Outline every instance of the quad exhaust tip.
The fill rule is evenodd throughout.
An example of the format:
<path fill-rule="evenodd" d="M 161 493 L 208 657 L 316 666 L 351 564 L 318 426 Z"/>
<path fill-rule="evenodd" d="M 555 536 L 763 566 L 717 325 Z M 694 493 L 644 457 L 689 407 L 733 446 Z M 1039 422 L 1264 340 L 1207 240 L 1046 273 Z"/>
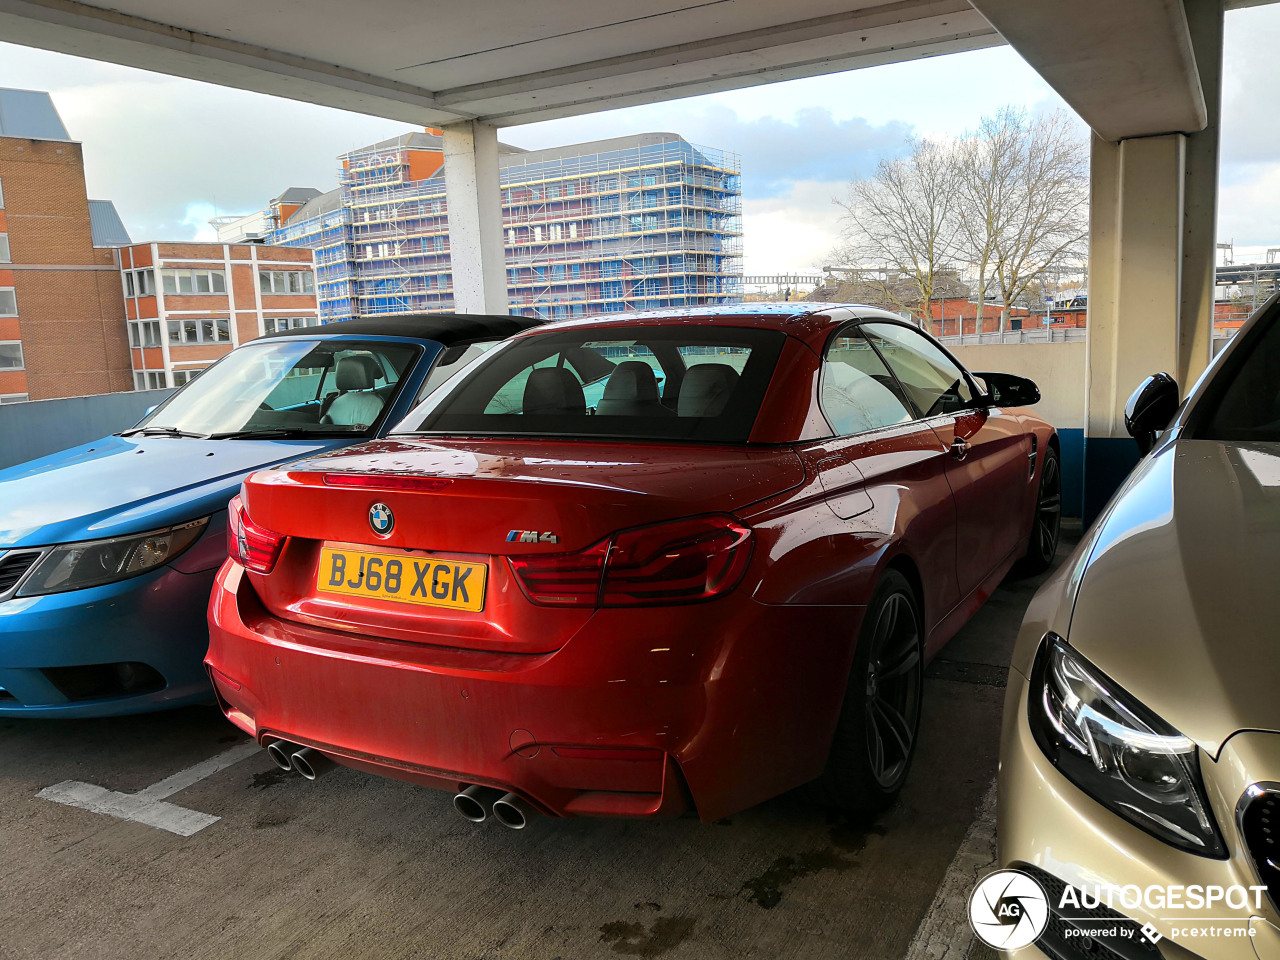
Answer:
<path fill-rule="evenodd" d="M 334 761 L 316 749 L 309 747 L 303 747 L 291 754 L 291 768 L 309 781 L 313 781 L 333 769 L 336 765 Z"/>
<path fill-rule="evenodd" d="M 491 809 L 494 803 L 503 796 L 503 792 L 497 789 L 472 784 L 454 796 L 453 803 L 455 810 L 464 818 L 474 823 L 484 823 L 490 815 Z"/>
<path fill-rule="evenodd" d="M 297 747 L 282 740 L 275 740 L 267 744 L 266 751 L 277 767 L 284 771 L 289 771 L 293 769 L 292 762 L 292 753 Z"/>
<path fill-rule="evenodd" d="M 492 813 L 496 820 L 504 826 L 513 830 L 524 830 L 537 815 L 536 809 L 522 798 L 512 793 L 507 793 L 492 803 Z"/>
<path fill-rule="evenodd" d="M 296 772 L 309 781 L 313 781 L 336 766 L 335 762 L 316 749 L 302 746 L 283 740 L 274 740 L 266 745 L 266 751 L 278 768 L 282 770 Z"/>

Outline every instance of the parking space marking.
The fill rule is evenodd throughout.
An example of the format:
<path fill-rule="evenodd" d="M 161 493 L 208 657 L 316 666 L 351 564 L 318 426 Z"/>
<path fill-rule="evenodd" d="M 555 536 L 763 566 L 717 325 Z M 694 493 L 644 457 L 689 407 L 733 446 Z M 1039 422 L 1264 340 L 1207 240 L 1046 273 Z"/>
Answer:
<path fill-rule="evenodd" d="M 917 930 L 903 960 L 967 960 L 974 938 L 968 918 L 968 900 L 978 880 L 997 867 L 995 822 L 996 784 L 993 780 L 938 889 L 929 909 Z"/>
<path fill-rule="evenodd" d="M 189 837 L 218 821 L 219 817 L 168 803 L 164 799 L 260 751 L 258 744 L 250 740 L 172 775 L 134 794 L 112 791 L 97 785 L 76 781 L 64 781 L 37 792 L 39 798 L 167 831 L 183 837 Z"/>

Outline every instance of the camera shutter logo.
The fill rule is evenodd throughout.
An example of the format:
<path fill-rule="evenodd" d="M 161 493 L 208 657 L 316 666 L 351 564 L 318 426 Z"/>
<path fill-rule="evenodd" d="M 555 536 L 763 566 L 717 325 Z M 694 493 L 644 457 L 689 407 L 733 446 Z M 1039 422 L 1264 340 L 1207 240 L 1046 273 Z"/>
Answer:
<path fill-rule="evenodd" d="M 1043 887 L 1031 876 L 1016 870 L 1000 870 L 986 876 L 977 886 L 971 895 L 968 907 L 969 918 L 975 934 L 989 946 L 1006 950 L 1016 950 L 1033 943 L 1045 931 L 1049 916 L 1049 901 Z"/>
<path fill-rule="evenodd" d="M 390 508 L 385 503 L 377 502 L 370 507 L 368 516 L 371 529 L 377 536 L 384 537 L 390 534 L 395 524 L 394 516 Z"/>

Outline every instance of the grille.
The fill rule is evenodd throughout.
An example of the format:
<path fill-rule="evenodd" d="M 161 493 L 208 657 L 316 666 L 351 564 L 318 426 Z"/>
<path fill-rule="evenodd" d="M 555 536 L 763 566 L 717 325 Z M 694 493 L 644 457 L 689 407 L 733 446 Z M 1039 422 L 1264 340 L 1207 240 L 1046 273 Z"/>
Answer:
<path fill-rule="evenodd" d="M 1280 793 L 1274 789 L 1263 789 L 1255 787 L 1245 797 L 1251 797 L 1240 813 L 1239 820 L 1241 833 L 1256 868 L 1259 878 L 1266 886 L 1273 906 L 1280 904 L 1280 828 Z"/>
<path fill-rule="evenodd" d="M 1037 880 L 1049 895 L 1049 918 L 1047 927 L 1035 946 L 1054 960 L 1161 960 L 1162 955 L 1158 948 L 1139 932 L 1140 924 L 1100 903 L 1097 907 L 1067 907 L 1070 918 L 1060 915 L 1058 906 L 1068 885 L 1057 877 L 1032 865 L 1019 863 L 1012 866 Z M 1129 928 L 1133 931 L 1129 937 L 1119 935 L 1096 939 L 1067 934 L 1068 929 L 1081 928 Z"/>
<path fill-rule="evenodd" d="M 41 554 L 41 550 L 27 552 L 11 552 L 0 555 L 0 597 L 4 597 L 17 583 L 21 578 L 34 564 Z"/>

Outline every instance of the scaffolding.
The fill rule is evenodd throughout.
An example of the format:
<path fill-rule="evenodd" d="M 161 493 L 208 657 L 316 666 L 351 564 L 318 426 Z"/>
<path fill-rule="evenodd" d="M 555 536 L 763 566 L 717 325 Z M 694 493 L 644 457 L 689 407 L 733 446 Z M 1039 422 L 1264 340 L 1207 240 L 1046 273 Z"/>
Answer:
<path fill-rule="evenodd" d="M 736 301 L 741 295 L 741 180 L 737 155 L 694 145 L 672 135 L 645 135 L 573 148 L 502 155 L 500 163 L 507 276 L 511 311 L 550 319 L 671 306 L 713 305 Z M 410 140 L 380 145 L 344 155 L 339 178 L 344 219 L 326 224 L 299 223 L 297 214 L 272 237 L 272 242 L 316 248 L 322 313 L 325 319 L 453 310 L 453 297 L 444 178 L 439 173 L 425 180 L 410 180 Z"/>

